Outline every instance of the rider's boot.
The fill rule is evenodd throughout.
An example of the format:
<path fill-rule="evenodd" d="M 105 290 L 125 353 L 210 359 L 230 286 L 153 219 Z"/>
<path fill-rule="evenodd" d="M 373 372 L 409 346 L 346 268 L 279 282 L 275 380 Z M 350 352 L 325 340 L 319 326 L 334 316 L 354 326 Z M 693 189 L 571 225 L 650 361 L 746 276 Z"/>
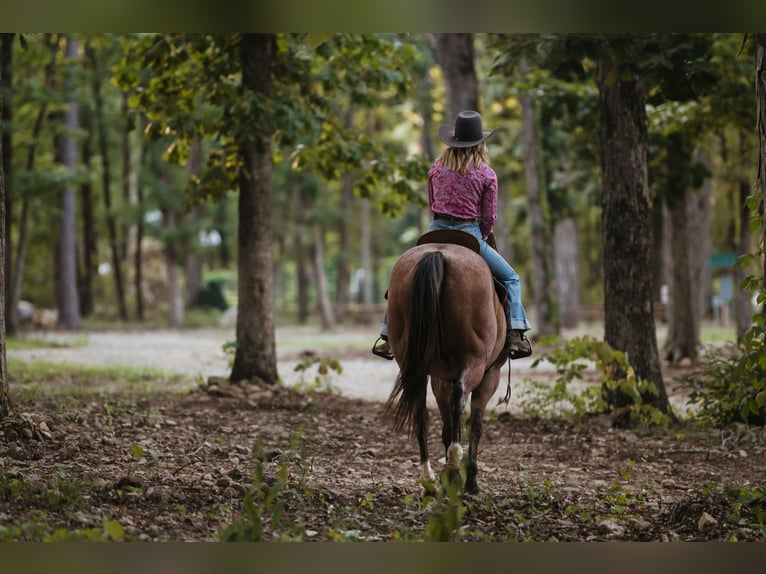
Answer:
<path fill-rule="evenodd" d="M 507 330 L 505 347 L 508 352 L 510 359 L 514 360 L 530 356 L 533 351 L 531 342 L 526 336 L 522 330 L 511 329 L 510 297 L 506 297 L 503 302 L 503 306 L 506 314 Z"/>
<path fill-rule="evenodd" d="M 394 357 L 391 351 L 387 336 L 381 334 L 374 344 L 372 349 L 372 353 L 382 358 L 393 361 Z"/>

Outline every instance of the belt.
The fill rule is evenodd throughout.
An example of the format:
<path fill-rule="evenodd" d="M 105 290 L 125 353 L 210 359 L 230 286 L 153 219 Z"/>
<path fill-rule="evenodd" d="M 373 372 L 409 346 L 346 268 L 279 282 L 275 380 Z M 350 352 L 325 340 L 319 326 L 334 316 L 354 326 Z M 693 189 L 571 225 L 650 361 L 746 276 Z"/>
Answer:
<path fill-rule="evenodd" d="M 433 213 L 433 220 L 441 220 L 448 221 L 454 223 L 465 223 L 478 224 L 479 220 L 478 218 L 474 218 L 468 219 L 455 217 L 439 213 Z"/>

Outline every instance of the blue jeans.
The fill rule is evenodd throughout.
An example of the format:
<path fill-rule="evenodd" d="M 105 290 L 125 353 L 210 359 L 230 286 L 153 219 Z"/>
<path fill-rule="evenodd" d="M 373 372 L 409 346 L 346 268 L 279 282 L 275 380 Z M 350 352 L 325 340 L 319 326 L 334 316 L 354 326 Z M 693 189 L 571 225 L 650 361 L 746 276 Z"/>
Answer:
<path fill-rule="evenodd" d="M 479 225 L 472 223 L 454 223 L 442 220 L 432 220 L 429 227 L 428 231 L 447 229 L 454 229 L 466 232 L 472 235 L 479 241 L 480 247 L 479 253 L 487 263 L 492 273 L 507 289 L 510 302 L 510 315 L 507 319 L 512 329 L 524 331 L 531 329 L 526 312 L 521 302 L 521 282 L 518 274 L 502 256 L 482 239 Z M 387 312 L 384 317 L 380 332 L 382 336 L 387 336 Z"/>

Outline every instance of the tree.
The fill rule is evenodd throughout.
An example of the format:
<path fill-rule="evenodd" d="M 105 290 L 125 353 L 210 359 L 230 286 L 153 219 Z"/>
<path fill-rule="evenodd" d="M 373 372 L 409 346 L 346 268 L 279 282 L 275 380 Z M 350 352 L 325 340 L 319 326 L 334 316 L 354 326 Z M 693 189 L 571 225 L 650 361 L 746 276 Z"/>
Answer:
<path fill-rule="evenodd" d="M 541 180 L 541 170 L 538 160 L 539 151 L 537 123 L 534 98 L 530 90 L 524 90 L 519 97 L 522 125 L 522 137 L 524 144 L 524 170 L 529 208 L 529 216 L 531 229 L 533 294 L 537 320 L 537 333 L 542 336 L 555 335 L 558 331 L 558 322 L 554 320 L 553 303 L 550 295 L 552 291 L 550 287 L 551 281 L 548 262 L 550 250 L 546 223 L 543 208 L 545 192 Z M 519 63 L 521 76 L 526 80 L 530 71 L 526 58 L 522 56 Z"/>
<path fill-rule="evenodd" d="M 76 196 L 71 181 L 65 185 L 60 195 L 61 207 L 61 224 L 59 250 L 59 262 L 60 276 L 58 290 L 58 325 L 65 328 L 78 328 L 81 324 L 77 278 L 76 243 Z M 74 176 L 77 166 L 77 143 L 75 132 L 79 126 L 78 111 L 78 103 L 74 95 L 74 63 L 78 57 L 79 41 L 68 35 L 66 45 L 66 56 L 71 66 L 67 83 L 67 89 L 70 96 L 70 101 L 65 116 L 65 127 L 67 131 L 63 139 L 63 163 Z"/>
<path fill-rule="evenodd" d="M 95 46 L 88 40 L 85 49 L 86 54 L 90 61 L 92 68 L 92 91 L 95 104 L 95 110 L 98 133 L 98 146 L 101 160 L 102 174 L 102 187 L 111 255 L 111 263 L 120 319 L 127 321 L 127 308 L 125 299 L 122 267 L 122 258 L 120 252 L 121 242 L 113 206 L 112 187 L 112 164 L 110 158 L 108 139 L 108 130 L 104 110 L 104 99 L 102 85 L 102 72 L 100 68 L 100 61 Z"/>
<path fill-rule="evenodd" d="M 756 59 L 755 72 L 757 115 L 757 130 L 759 145 L 759 152 L 756 182 L 761 195 L 757 204 L 761 220 L 761 232 L 760 245 L 762 292 L 758 299 L 762 307 L 762 316 L 766 318 L 766 266 L 766 224 L 766 34 L 756 34 Z"/>
<path fill-rule="evenodd" d="M 647 172 L 647 125 L 644 88 L 637 68 L 643 46 L 640 38 L 605 37 L 601 42 L 598 76 L 600 122 L 599 126 L 603 195 L 604 288 L 605 340 L 613 349 L 625 352 L 638 378 L 648 381 L 656 387 L 657 395 L 644 399 L 666 413 L 671 413 L 660 364 L 653 311 L 651 261 L 651 230 L 649 222 L 649 194 Z"/>
<path fill-rule="evenodd" d="M 239 179 L 238 284 L 239 305 L 236 330 L 237 347 L 230 379 L 234 382 L 257 378 L 270 384 L 278 381 L 276 358 L 275 322 L 273 313 L 274 291 L 272 254 L 271 215 L 272 202 L 271 191 L 272 152 L 271 139 L 275 126 L 264 117 L 250 138 L 240 137 L 238 144 L 243 166 Z M 253 100 L 271 97 L 272 65 L 276 49 L 276 36 L 272 34 L 242 34 L 241 41 L 242 84 L 245 91 L 244 96 Z"/>
<path fill-rule="evenodd" d="M 474 42 L 474 35 L 470 33 L 445 33 L 443 34 L 428 34 L 427 38 L 435 59 L 442 69 L 445 84 L 447 116 L 444 120 L 451 123 L 460 111 L 467 110 L 474 110 L 479 111 L 479 101 L 478 82 L 475 69 Z"/>
<path fill-rule="evenodd" d="M 6 220 L 5 205 L 5 177 L 3 155 L 3 137 L 4 131 L 3 127 L 4 121 L 3 112 L 4 90 L 0 90 L 0 317 L 5 317 L 6 294 L 5 287 L 6 276 L 5 269 L 6 256 L 5 233 Z M 0 419 L 7 417 L 11 411 L 11 403 L 10 399 L 7 372 L 6 341 L 6 333 L 5 322 L 3 319 L 0 323 Z M 0 66 L 5 65 L 0 57 Z M 1 76 L 4 69 L 0 69 Z"/>
<path fill-rule="evenodd" d="M 0 88 L 4 93 L 2 104 L 2 114 L 5 122 L 12 124 L 12 111 L 11 96 L 13 81 L 12 67 L 13 53 L 12 49 L 15 33 L 1 33 L 0 38 L 0 57 L 3 61 L 0 65 Z M 14 285 L 11 279 L 11 268 L 12 262 L 11 257 L 4 257 L 4 271 L 6 279 L 4 286 L 4 294 L 6 303 L 3 316 L 7 331 L 11 333 L 16 331 L 18 319 L 16 309 L 13 305 L 14 298 L 13 289 Z M 12 169 L 12 151 L 11 131 L 7 129 L 2 134 L 3 140 L 2 144 L 3 164 L 7 173 L 10 174 Z M 12 252 L 12 245 L 11 225 L 6 221 L 4 232 L 5 249 L 7 253 Z M 4 198 L 4 214 L 12 215 L 12 193 L 5 193 Z"/>

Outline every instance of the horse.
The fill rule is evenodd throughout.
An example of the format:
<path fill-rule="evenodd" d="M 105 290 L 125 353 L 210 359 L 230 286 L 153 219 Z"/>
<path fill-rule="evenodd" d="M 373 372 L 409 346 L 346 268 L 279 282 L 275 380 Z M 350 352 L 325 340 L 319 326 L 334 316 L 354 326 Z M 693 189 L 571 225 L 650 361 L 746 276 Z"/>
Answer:
<path fill-rule="evenodd" d="M 407 250 L 398 258 L 391 271 L 388 290 L 388 341 L 400 370 L 384 409 L 392 420 L 395 431 L 409 430 L 410 438 L 416 437 L 419 447 L 422 478 L 432 484 L 435 478 L 429 459 L 427 437 L 429 417 L 426 405 L 429 377 L 443 425 L 441 435 L 446 457 L 445 469 L 453 476 L 459 476 L 463 452 L 461 441 L 462 415 L 470 395 L 469 447 L 464 488 L 466 493 L 477 494 L 477 456 L 486 406 L 498 387 L 501 367 L 507 357 L 505 312 L 489 267 L 478 253 L 478 241 L 467 233 L 455 231 L 424 234 L 418 245 Z M 449 233 L 463 245 L 430 242 L 428 235 Z"/>

